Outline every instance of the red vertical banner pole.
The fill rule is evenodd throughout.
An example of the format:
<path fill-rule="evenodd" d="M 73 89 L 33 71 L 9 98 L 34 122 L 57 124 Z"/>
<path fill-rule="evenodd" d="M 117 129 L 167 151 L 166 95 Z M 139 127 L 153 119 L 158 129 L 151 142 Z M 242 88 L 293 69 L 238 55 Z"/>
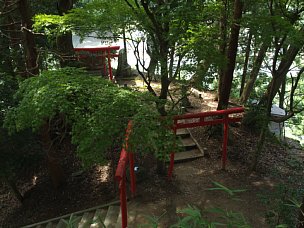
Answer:
<path fill-rule="evenodd" d="M 104 51 L 102 52 L 103 66 L 103 71 L 105 77 L 107 72 L 106 65 L 106 52 Z"/>
<path fill-rule="evenodd" d="M 135 197 L 136 191 L 136 179 L 134 169 L 134 154 L 131 152 L 127 153 L 129 154 L 129 159 L 130 175 L 130 180 L 132 197 Z"/>
<path fill-rule="evenodd" d="M 224 133 L 223 140 L 222 157 L 222 168 L 224 171 L 226 167 L 227 155 L 227 150 L 228 134 L 228 115 L 227 113 L 224 117 Z"/>
<path fill-rule="evenodd" d="M 113 79 L 112 71 L 111 66 L 111 60 L 110 51 L 108 48 L 107 53 L 108 51 L 107 55 L 108 54 L 107 58 L 108 56 L 108 60 L 109 74 L 109 78 L 111 82 Z"/>
<path fill-rule="evenodd" d="M 127 228 L 127 205 L 126 188 L 126 176 L 124 175 L 121 181 L 120 186 L 120 196 L 121 208 L 122 224 L 122 228 Z"/>
<path fill-rule="evenodd" d="M 175 154 L 173 151 L 170 155 L 170 161 L 168 173 L 168 178 L 171 179 L 172 177 L 174 166 L 174 158 Z M 176 135 L 176 129 L 177 131 L 176 127 L 177 125 L 177 120 L 174 120 L 174 124 L 173 129 L 174 135 Z"/>

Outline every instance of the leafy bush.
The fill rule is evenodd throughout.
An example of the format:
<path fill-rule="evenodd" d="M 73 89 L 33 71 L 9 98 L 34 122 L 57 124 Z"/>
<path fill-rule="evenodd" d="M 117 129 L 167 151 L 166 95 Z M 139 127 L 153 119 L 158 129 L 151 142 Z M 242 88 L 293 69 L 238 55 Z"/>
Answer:
<path fill-rule="evenodd" d="M 17 80 L 13 78 L 13 77 L 4 73 L 0 73 L 0 98 L 1 96 L 0 105 L 0 124 L 2 125 L 4 117 L 5 114 L 9 107 L 10 107 L 14 104 L 13 99 L 13 95 L 17 89 L 18 85 Z"/>
<path fill-rule="evenodd" d="M 28 130 L 20 132 L 12 136 L 8 136 L 5 129 L 0 128 L 0 165 L 0 180 L 7 178 L 13 181 L 20 173 L 28 171 L 30 167 L 34 167 L 43 156 L 41 149 L 34 135 Z"/>
<path fill-rule="evenodd" d="M 249 225 L 244 217 L 241 213 L 235 212 L 230 211 L 219 208 L 214 208 L 208 209 L 202 213 L 198 208 L 189 206 L 179 212 L 186 215 L 180 219 L 177 224 L 170 227 L 175 228 L 184 228 L 188 227 L 199 228 L 214 228 L 219 226 L 228 227 L 236 227 L 249 228 L 253 226 Z M 211 221 L 208 219 L 211 215 L 217 217 L 216 221 Z"/>
<path fill-rule="evenodd" d="M 267 113 L 265 108 L 261 106 L 253 104 L 249 106 L 249 109 L 244 116 L 243 121 L 242 119 L 242 124 L 250 129 L 254 132 L 258 132 L 263 128 L 268 125 L 268 120 Z"/>
<path fill-rule="evenodd" d="M 1 96 L 0 105 L 0 181 L 2 181 L 9 185 L 13 193 L 22 203 L 23 197 L 17 188 L 15 181 L 19 174 L 26 172 L 31 168 L 35 166 L 42 157 L 41 150 L 34 136 L 31 131 L 22 131 L 17 134 L 13 136 L 9 136 L 6 129 L 2 127 L 5 115 L 9 109 L 16 105 L 13 99 L 13 94 L 17 91 L 18 85 L 16 78 L 6 74 L 0 74 L 0 98 Z"/>
<path fill-rule="evenodd" d="M 165 135 L 170 135 L 170 129 L 164 127 L 160 121 L 158 113 L 155 107 L 155 98 L 148 94 L 134 91 L 118 87 L 109 81 L 96 76 L 91 76 L 81 69 L 67 68 L 57 70 L 43 72 L 41 76 L 30 78 L 21 83 L 20 88 L 16 94 L 16 97 L 19 102 L 15 108 L 12 108 L 6 116 L 5 125 L 11 133 L 29 128 L 37 132 L 43 124 L 50 122 L 60 114 L 64 116 L 66 124 L 71 126 L 71 135 L 72 141 L 77 147 L 77 153 L 85 165 L 89 165 L 105 161 L 105 153 L 110 150 L 115 140 L 120 139 L 122 143 L 128 121 L 134 118 L 133 131 L 130 141 L 130 146 L 134 148 L 134 152 L 141 148 L 145 151 L 155 151 L 160 152 L 169 147 L 169 145 L 164 146 L 159 142 L 164 140 L 159 138 Z M 174 145 L 174 140 L 169 142 Z"/>

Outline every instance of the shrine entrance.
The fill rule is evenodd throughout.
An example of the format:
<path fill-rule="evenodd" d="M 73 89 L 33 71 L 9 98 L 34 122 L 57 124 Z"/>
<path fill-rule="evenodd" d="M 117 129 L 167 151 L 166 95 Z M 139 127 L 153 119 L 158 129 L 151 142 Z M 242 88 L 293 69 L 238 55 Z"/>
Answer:
<path fill-rule="evenodd" d="M 111 59 L 119 56 L 116 51 L 120 49 L 120 46 L 108 46 L 106 47 L 86 47 L 74 48 L 76 55 L 77 60 L 81 62 L 86 66 L 88 70 L 101 70 L 102 75 L 107 76 L 108 76 L 109 80 L 113 81 L 113 73 L 111 65 Z"/>

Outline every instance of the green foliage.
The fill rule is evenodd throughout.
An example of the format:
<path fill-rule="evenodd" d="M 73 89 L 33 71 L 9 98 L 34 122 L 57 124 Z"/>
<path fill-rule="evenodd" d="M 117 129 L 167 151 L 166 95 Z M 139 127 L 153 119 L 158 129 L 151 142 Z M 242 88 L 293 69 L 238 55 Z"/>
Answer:
<path fill-rule="evenodd" d="M 14 105 L 13 99 L 13 95 L 15 92 L 18 86 L 17 80 L 13 77 L 4 73 L 0 73 L 0 98 L 1 96 L 0 105 L 0 125 L 2 125 L 5 113 L 7 112 L 8 108 Z"/>
<path fill-rule="evenodd" d="M 30 131 L 23 131 L 13 136 L 8 135 L 5 129 L 0 128 L 0 179 L 6 177 L 10 179 L 14 179 L 17 175 L 29 169 L 29 167 L 35 167 L 38 161 L 42 159 L 43 155 L 35 137 Z"/>
<path fill-rule="evenodd" d="M 39 15 L 35 15 L 34 19 L 35 23 L 34 23 L 33 27 L 35 30 L 36 31 L 42 31 L 48 36 L 55 37 L 59 35 L 59 34 L 63 34 L 67 32 L 71 31 L 71 27 L 67 21 L 66 22 L 66 18 L 58 15 L 53 15 L 41 14 L 37 14 Z"/>
<path fill-rule="evenodd" d="M 266 219 L 268 223 L 271 227 L 296 227 L 298 220 L 298 216 L 300 212 L 301 202 L 303 195 L 304 191 L 303 170 L 303 163 L 295 157 L 290 157 L 292 158 L 286 159 L 286 166 L 289 170 L 286 176 L 286 171 L 282 171 L 281 167 L 276 167 L 272 172 L 276 179 L 284 178 L 284 183 L 280 183 L 275 186 L 274 190 L 268 193 L 263 193 L 259 195 L 262 202 L 266 205 L 268 209 L 266 215 Z"/>
<path fill-rule="evenodd" d="M 6 129 L 3 129 L 2 125 L 4 120 L 4 117 L 8 110 L 14 106 L 13 95 L 17 89 L 18 85 L 17 80 L 13 77 L 6 74 L 0 74 L 0 98 L 1 96 L 0 105 L 0 179 L 4 178 L 14 179 L 17 174 L 25 170 L 26 168 L 35 166 L 36 162 L 41 159 L 41 155 L 39 146 L 36 141 L 34 135 L 29 131 L 23 131 L 13 136 L 9 136 Z"/>
<path fill-rule="evenodd" d="M 179 216 L 179 221 L 175 224 L 170 226 L 170 228 L 189 228 L 187 227 L 196 228 L 215 228 L 221 226 L 229 228 L 248 228 L 253 227 L 249 225 L 244 217 L 241 213 L 235 212 L 230 211 L 219 208 L 213 208 L 202 211 L 196 207 L 190 206 L 177 212 Z M 163 215 L 158 218 L 154 218 L 150 219 L 148 224 L 142 225 L 139 227 L 158 227 L 159 221 Z"/>
<path fill-rule="evenodd" d="M 231 189 L 217 182 L 213 181 L 211 182 L 217 187 L 209 188 L 207 189 L 211 191 L 218 190 L 222 191 L 228 194 L 231 198 L 235 200 L 239 200 L 240 199 L 236 197 L 236 193 L 244 192 L 247 190 L 245 189 Z"/>
<path fill-rule="evenodd" d="M 142 228 L 146 228 L 144 227 L 151 228 L 158 228 L 158 225 L 163 216 L 167 213 L 165 211 L 162 215 L 158 216 L 145 216 L 145 217 L 148 221 L 148 223 L 146 224 L 141 224 L 137 227 Z"/>
<path fill-rule="evenodd" d="M 300 210 L 301 204 L 300 200 L 304 190 L 304 188 L 294 189 L 284 184 L 279 184 L 271 194 L 265 195 L 261 195 L 261 199 L 264 204 L 269 206 L 269 209 L 266 214 L 266 219 L 268 223 L 271 227 L 296 227 L 298 215 Z"/>
<path fill-rule="evenodd" d="M 21 83 L 16 96 L 19 102 L 17 107 L 11 109 L 6 117 L 5 125 L 11 133 L 25 129 L 30 128 L 34 131 L 39 132 L 40 127 L 56 118 L 59 114 L 65 117 L 65 121 L 71 128 L 72 143 L 77 145 L 77 154 L 82 160 L 85 166 L 105 161 L 105 153 L 110 150 L 115 142 L 122 145 L 128 121 L 134 118 L 133 128 L 129 144 L 133 152 L 141 151 L 146 152 L 155 151 L 162 158 L 166 157 L 163 151 L 169 151 L 170 143 L 173 144 L 174 140 L 167 143 L 163 137 L 170 136 L 170 130 L 164 127 L 158 116 L 157 110 L 155 107 L 155 98 L 148 94 L 121 88 L 106 80 L 96 76 L 90 76 L 80 69 L 66 68 L 58 70 L 43 72 L 41 76 L 30 78 Z"/>
<path fill-rule="evenodd" d="M 35 15 L 34 20 L 34 27 L 36 31 L 43 31 L 46 35 L 51 37 L 55 37 L 60 34 L 65 33 L 68 31 L 72 31 L 77 33 L 81 35 L 84 35 L 95 31 L 98 35 L 103 36 L 107 32 L 111 32 L 116 33 L 121 31 L 121 30 L 130 19 L 132 15 L 129 9 L 123 1 L 117 0 L 110 1 L 104 0 L 94 0 L 84 4 L 77 4 L 78 7 L 70 10 L 68 14 L 64 14 L 63 16 L 48 14 L 39 14 Z"/>
<path fill-rule="evenodd" d="M 242 124 L 252 131 L 255 132 L 259 132 L 261 128 L 263 128 L 266 126 L 268 126 L 268 120 L 267 113 L 265 108 L 256 104 L 251 104 L 253 105 L 249 105 L 249 110 L 245 112 L 245 114 L 242 121 Z"/>

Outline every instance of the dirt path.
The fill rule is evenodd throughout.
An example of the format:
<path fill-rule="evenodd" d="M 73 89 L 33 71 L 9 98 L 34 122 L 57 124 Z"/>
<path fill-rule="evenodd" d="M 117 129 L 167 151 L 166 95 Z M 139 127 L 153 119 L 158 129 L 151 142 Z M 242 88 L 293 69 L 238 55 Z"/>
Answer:
<path fill-rule="evenodd" d="M 196 207 L 202 211 L 213 208 L 219 208 L 229 212 L 238 212 L 243 214 L 246 219 L 253 227 L 259 228 L 268 227 L 264 218 L 266 208 L 260 201 L 257 194 L 264 190 L 272 191 L 274 183 L 267 178 L 263 178 L 252 175 L 249 177 L 238 171 L 243 168 L 230 163 L 227 171 L 222 171 L 218 160 L 213 160 L 209 158 L 203 158 L 193 161 L 184 163 L 176 164 L 174 172 L 174 178 L 169 182 L 165 179 L 157 179 L 139 184 L 138 189 L 138 197 L 130 201 L 131 209 L 136 208 L 137 212 L 132 225 L 148 221 L 146 216 L 151 217 L 159 218 L 159 227 L 168 227 L 176 222 L 178 218 L 176 212 L 189 206 Z M 215 187 L 213 182 L 221 183 L 230 189 L 244 189 L 245 191 L 232 197 L 224 191 L 210 190 L 208 189 Z M 203 214 L 204 216 L 208 215 L 208 220 L 215 220 L 219 221 L 214 214 Z"/>

